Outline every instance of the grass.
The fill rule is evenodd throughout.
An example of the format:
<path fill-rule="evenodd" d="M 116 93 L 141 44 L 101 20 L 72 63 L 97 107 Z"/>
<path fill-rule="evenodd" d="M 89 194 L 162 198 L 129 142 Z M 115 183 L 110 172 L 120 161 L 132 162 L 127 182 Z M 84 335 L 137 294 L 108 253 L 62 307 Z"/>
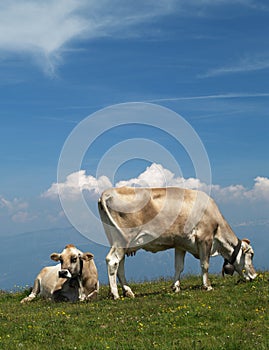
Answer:
<path fill-rule="evenodd" d="M 183 279 L 182 290 L 179 294 L 172 293 L 170 289 L 171 281 L 163 280 L 130 285 L 136 294 L 136 299 L 122 298 L 116 301 L 108 298 L 108 286 L 101 286 L 99 299 L 95 302 L 61 303 L 53 303 L 42 299 L 38 299 L 28 304 L 20 305 L 20 300 L 30 291 L 26 290 L 14 293 L 0 292 L 0 349 L 51 349 L 65 350 L 100 349 L 224 349 L 269 349 L 269 337 L 268 272 L 263 272 L 251 283 L 237 283 L 238 277 L 223 278 L 215 275 L 210 277 L 214 288 L 212 292 L 205 292 L 200 288 L 201 280 L 200 276 L 190 276 Z"/>

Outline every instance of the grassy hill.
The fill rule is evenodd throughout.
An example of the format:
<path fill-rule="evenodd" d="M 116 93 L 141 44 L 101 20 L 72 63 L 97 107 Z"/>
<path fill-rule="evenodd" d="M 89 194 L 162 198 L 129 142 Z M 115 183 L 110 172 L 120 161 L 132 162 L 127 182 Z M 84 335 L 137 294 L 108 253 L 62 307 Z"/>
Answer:
<path fill-rule="evenodd" d="M 94 302 L 66 303 L 53 303 L 39 299 L 29 304 L 19 304 L 20 300 L 29 292 L 25 290 L 14 293 L 0 292 L 0 349 L 59 349 L 69 350 L 96 349 L 239 349 L 269 349 L 269 331 L 268 272 L 262 272 L 253 283 L 238 282 L 238 276 L 224 278 L 214 275 L 210 276 L 214 290 L 207 293 L 200 288 L 201 280 L 200 276 L 189 276 L 183 280 L 181 293 L 173 294 L 170 289 L 171 281 L 163 280 L 131 285 L 136 294 L 136 299 L 128 299 L 124 298 L 114 301 L 108 298 L 108 286 L 101 286 L 99 300 Z"/>

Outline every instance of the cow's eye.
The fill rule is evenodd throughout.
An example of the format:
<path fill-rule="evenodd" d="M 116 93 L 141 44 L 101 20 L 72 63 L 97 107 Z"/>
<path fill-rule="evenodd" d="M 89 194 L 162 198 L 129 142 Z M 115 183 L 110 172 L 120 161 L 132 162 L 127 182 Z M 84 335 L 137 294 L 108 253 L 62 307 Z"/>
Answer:
<path fill-rule="evenodd" d="M 71 259 L 71 263 L 73 263 L 77 262 L 77 257 L 72 257 Z"/>
<path fill-rule="evenodd" d="M 62 265 L 63 261 L 62 257 L 59 258 L 59 259 L 59 260 Z"/>

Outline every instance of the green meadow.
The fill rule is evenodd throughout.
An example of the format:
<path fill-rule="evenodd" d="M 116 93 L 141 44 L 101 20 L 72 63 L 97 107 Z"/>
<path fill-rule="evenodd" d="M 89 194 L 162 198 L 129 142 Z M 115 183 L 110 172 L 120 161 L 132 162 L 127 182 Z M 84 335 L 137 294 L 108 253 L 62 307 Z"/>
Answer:
<path fill-rule="evenodd" d="M 122 298 L 116 301 L 110 299 L 108 286 L 101 286 L 98 300 L 93 302 L 63 303 L 54 303 L 41 299 L 37 299 L 31 303 L 21 305 L 20 301 L 30 290 L 25 290 L 9 293 L 0 291 L 0 349 L 12 350 L 17 349 L 62 349 L 66 350 L 99 349 L 219 349 L 227 350 L 232 349 L 269 349 L 269 289 L 269 272 L 260 272 L 257 278 L 251 283 L 246 283 L 238 280 L 238 276 L 223 278 L 217 275 L 210 275 L 214 291 L 207 292 L 201 289 L 201 276 L 187 276 L 182 281 L 182 291 L 178 294 L 174 294 L 170 288 L 172 282 L 168 280 L 162 280 L 133 284 L 131 286 L 136 295 L 135 299 Z"/>

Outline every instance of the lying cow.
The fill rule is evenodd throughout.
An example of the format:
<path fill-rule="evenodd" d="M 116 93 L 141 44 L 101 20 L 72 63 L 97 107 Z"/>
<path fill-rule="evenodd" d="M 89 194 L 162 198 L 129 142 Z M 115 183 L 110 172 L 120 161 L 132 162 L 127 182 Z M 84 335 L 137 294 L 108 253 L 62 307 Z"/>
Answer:
<path fill-rule="evenodd" d="M 69 301 L 74 302 L 80 300 L 90 300 L 96 298 L 99 290 L 98 273 L 93 258 L 93 254 L 89 253 L 83 253 L 72 244 L 66 246 L 64 250 L 60 254 L 56 253 L 51 254 L 51 259 L 55 261 L 60 261 L 60 264 L 43 268 L 36 278 L 34 284 L 31 294 L 23 299 L 21 303 L 29 302 L 39 295 L 45 298 L 55 301 Z"/>
<path fill-rule="evenodd" d="M 111 247 L 106 259 L 108 267 L 108 273 L 111 292 L 115 300 L 119 297 L 117 283 L 117 275 L 125 296 L 135 297 L 126 281 L 124 267 L 125 256 L 134 255 L 138 249 L 154 252 L 165 250 L 171 248 L 175 248 L 175 275 L 173 287 L 175 292 L 180 292 L 180 275 L 183 271 L 185 254 L 189 252 L 200 261 L 204 289 L 208 290 L 212 289 L 208 276 L 209 261 L 210 256 L 220 254 L 224 257 L 226 265 L 231 264 L 239 274 L 247 280 L 253 280 L 257 275 L 252 264 L 253 250 L 248 240 L 239 240 L 220 212 L 212 198 L 200 191 L 170 187 L 166 188 L 137 188 L 124 187 L 109 189 L 103 192 L 98 204 L 100 216 Z M 228 271 L 227 265 L 223 271 Z"/>

